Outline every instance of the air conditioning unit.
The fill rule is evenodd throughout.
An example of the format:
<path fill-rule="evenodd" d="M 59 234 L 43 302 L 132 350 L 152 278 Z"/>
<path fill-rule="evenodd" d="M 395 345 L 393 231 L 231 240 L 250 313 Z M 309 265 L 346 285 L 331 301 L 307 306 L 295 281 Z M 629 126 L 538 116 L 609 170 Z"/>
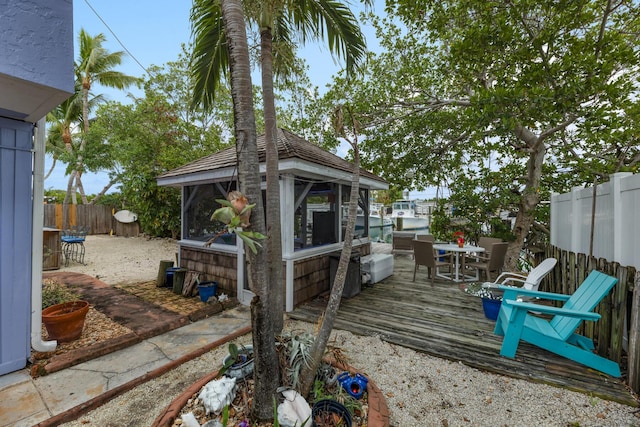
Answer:
<path fill-rule="evenodd" d="M 393 274 L 394 264 L 393 254 L 378 254 L 378 253 L 361 257 L 361 271 L 369 277 L 369 283 L 372 284 L 379 282 Z"/>

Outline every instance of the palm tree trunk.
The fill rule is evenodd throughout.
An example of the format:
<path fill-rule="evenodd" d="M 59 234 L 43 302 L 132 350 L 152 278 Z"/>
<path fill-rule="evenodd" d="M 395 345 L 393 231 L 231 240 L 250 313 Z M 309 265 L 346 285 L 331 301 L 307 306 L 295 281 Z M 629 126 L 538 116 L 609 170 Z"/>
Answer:
<path fill-rule="evenodd" d="M 84 191 L 83 185 L 81 179 L 82 175 L 81 171 L 76 174 L 76 187 L 78 191 L 80 194 L 83 204 L 88 204 L 88 201 L 86 195 Z"/>
<path fill-rule="evenodd" d="M 336 318 L 344 288 L 348 266 L 350 261 L 355 230 L 359 194 L 360 162 L 356 128 L 354 118 L 349 114 L 353 126 L 354 140 L 351 144 L 354 154 L 353 168 L 349 203 L 348 216 L 343 248 L 332 287 L 329 300 L 324 313 L 321 317 L 322 321 L 318 334 L 315 338 L 310 354 L 309 364 L 305 364 L 300 375 L 300 386 L 299 393 L 307 398 L 313 385 L 317 371 L 321 362 Z M 342 131 L 342 136 L 346 136 L 341 124 L 339 126 Z"/>
<path fill-rule="evenodd" d="M 55 168 L 55 167 L 57 163 L 57 159 L 54 155 L 53 157 L 53 161 L 51 167 L 47 173 L 45 175 L 43 179 L 46 181 L 50 176 Z"/>
<path fill-rule="evenodd" d="M 270 295 L 274 333 L 278 334 L 282 331 L 283 325 L 284 299 L 284 290 L 282 274 L 282 251 L 279 176 L 277 140 L 277 125 L 274 93 L 273 89 L 272 48 L 272 34 L 270 28 L 261 30 L 261 55 L 263 102 L 265 126 L 266 172 L 266 206 L 267 234 L 268 238 L 267 245 L 267 259 L 269 282 L 271 286 Z"/>
<path fill-rule="evenodd" d="M 220 0 L 230 60 L 230 77 L 234 112 L 234 122 L 240 189 L 252 203 L 256 203 L 251 216 L 251 229 L 265 234 L 264 212 L 261 193 L 256 131 L 248 48 L 242 4 L 241 0 Z M 269 290 L 266 266 L 267 258 L 264 250 L 259 250 L 256 255 L 247 250 L 249 286 L 255 295 L 251 303 L 251 310 L 254 352 L 254 374 L 255 384 L 254 403 L 252 417 L 257 420 L 273 420 L 273 403 L 279 383 L 279 372 L 272 318 L 269 303 Z"/>

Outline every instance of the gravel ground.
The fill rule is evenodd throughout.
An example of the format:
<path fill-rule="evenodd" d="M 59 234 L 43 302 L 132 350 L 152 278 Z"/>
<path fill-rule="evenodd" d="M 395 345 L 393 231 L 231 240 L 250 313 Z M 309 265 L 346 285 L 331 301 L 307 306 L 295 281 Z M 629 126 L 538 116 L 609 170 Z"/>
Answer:
<path fill-rule="evenodd" d="M 350 364 L 367 374 L 384 391 L 391 414 L 391 425 L 399 427 L 414 426 L 640 426 L 640 419 L 635 408 L 554 387 L 479 371 L 459 363 L 436 358 L 382 341 L 376 336 L 357 336 L 345 331 L 334 330 L 332 344 L 342 349 Z M 180 393 L 199 378 L 218 367 L 226 352 L 226 347 L 210 352 L 183 365 L 120 396 L 64 426 L 150 426 L 161 411 Z M 132 270 L 143 276 L 139 280 L 153 279 L 158 259 L 170 259 L 175 250 L 171 241 L 128 237 L 126 244 L 117 249 L 123 273 L 118 275 L 112 273 L 113 263 L 105 264 L 103 271 L 99 265 L 100 260 L 109 260 L 114 237 L 104 239 L 88 239 L 86 245 L 90 271 L 107 282 L 137 280 Z M 286 324 L 286 329 L 311 331 L 315 325 L 289 320 Z M 152 262 L 139 261 L 137 256 L 150 257 L 163 252 L 166 258 L 154 258 Z M 239 338 L 238 343 L 250 343 L 250 336 Z M 90 250 L 102 255 L 92 257 Z M 152 245 L 160 246 L 155 253 Z M 107 245 L 100 249 L 98 242 Z M 69 270 L 78 271 L 70 266 Z"/>

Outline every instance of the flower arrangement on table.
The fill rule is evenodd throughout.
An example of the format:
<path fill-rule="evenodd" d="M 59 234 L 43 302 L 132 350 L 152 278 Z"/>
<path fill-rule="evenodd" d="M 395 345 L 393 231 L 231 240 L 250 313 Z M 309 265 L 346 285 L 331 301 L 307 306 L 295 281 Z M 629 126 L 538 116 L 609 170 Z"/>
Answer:
<path fill-rule="evenodd" d="M 453 233 L 453 241 L 457 243 L 459 247 L 462 247 L 463 246 L 465 241 L 464 238 L 464 232 L 462 231 L 457 231 Z"/>

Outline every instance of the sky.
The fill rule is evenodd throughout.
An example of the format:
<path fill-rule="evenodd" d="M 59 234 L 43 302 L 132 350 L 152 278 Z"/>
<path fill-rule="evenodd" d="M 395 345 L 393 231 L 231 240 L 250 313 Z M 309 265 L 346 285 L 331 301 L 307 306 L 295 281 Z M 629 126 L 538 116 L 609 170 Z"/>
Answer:
<path fill-rule="evenodd" d="M 77 36 L 81 28 L 93 36 L 103 32 L 107 40 L 103 47 L 110 51 L 125 51 L 127 54 L 118 70 L 129 75 L 142 77 L 146 73 L 144 68 L 154 65 L 161 65 L 177 59 L 183 45 L 190 41 L 191 31 L 189 19 L 191 0 L 73 0 L 74 58 L 77 58 Z M 323 92 L 326 85 L 331 82 L 331 77 L 340 70 L 342 64 L 336 64 L 325 46 L 320 43 L 311 43 L 299 51 L 310 67 L 309 75 L 311 82 Z M 82 178 L 86 194 L 98 194 L 108 181 L 106 174 L 85 173 Z M 51 176 L 44 181 L 45 189 L 66 189 L 68 180 L 64 175 L 65 164 L 57 164 Z M 127 103 L 126 92 L 100 87 L 92 92 L 104 94 L 107 99 Z M 369 49 L 375 52 L 379 47 L 372 27 L 362 25 L 362 30 L 366 38 Z M 374 11 L 379 14 L 384 13 L 384 0 L 376 0 Z M 410 198 L 423 198 L 435 192 L 422 193 L 410 192 Z M 52 159 L 48 156 L 45 162 L 45 172 L 51 167 Z M 135 89 L 129 91 L 136 95 L 142 95 L 142 91 Z M 358 15 L 358 8 L 351 9 Z"/>

